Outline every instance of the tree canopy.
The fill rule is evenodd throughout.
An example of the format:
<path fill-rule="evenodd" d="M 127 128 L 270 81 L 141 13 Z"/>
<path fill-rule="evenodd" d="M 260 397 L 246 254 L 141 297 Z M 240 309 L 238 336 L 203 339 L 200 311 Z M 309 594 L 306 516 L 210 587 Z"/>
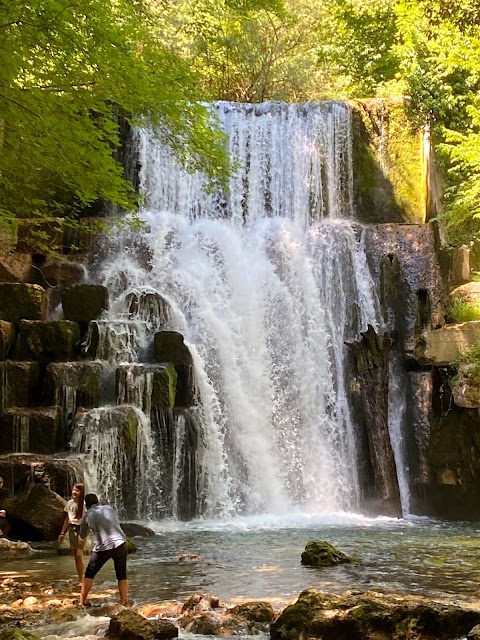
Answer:
<path fill-rule="evenodd" d="M 203 97 L 197 78 L 188 61 L 182 58 L 165 38 L 173 8 L 168 2 L 144 0 L 0 0 L 0 220 L 5 224 L 23 216 L 61 216 L 74 217 L 77 211 L 100 199 L 132 210 L 136 203 L 136 195 L 114 153 L 119 145 L 119 118 L 125 118 L 130 124 L 138 124 L 146 118 L 161 138 L 168 141 L 180 159 L 189 168 L 201 167 L 212 178 L 223 179 L 229 168 L 222 136 L 211 113 L 199 102 Z M 274 9 L 276 0 L 229 0 L 228 6 L 239 13 L 252 11 L 258 4 Z"/>
<path fill-rule="evenodd" d="M 14 221 L 18 216 L 71 215 L 101 199 L 134 210 L 137 197 L 114 153 L 119 145 L 119 118 L 136 125 L 148 119 L 161 138 L 166 140 L 189 169 L 200 167 L 212 178 L 225 179 L 229 167 L 221 132 L 202 100 L 222 99 L 255 102 L 271 99 L 301 101 L 331 98 L 406 96 L 412 127 L 429 126 L 446 176 L 445 215 L 454 224 L 480 215 L 480 0 L 328 0 L 156 0 L 0 0 L 0 219 Z"/>

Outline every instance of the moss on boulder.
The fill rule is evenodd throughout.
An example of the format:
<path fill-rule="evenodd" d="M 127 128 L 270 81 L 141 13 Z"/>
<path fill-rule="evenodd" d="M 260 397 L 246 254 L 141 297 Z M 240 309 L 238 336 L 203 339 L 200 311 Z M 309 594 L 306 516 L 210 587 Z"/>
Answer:
<path fill-rule="evenodd" d="M 19 360 L 33 360 L 43 362 L 64 361 L 76 359 L 79 347 L 80 337 L 80 331 L 77 323 L 68 321 L 54 321 L 48 322 L 23 320 L 20 324 L 20 331 L 16 349 L 16 355 Z"/>
<path fill-rule="evenodd" d="M 301 559 L 302 564 L 320 567 L 334 566 L 339 564 L 352 562 L 352 559 L 342 552 L 337 549 L 327 541 L 313 540 L 307 543 L 304 552 L 302 552 Z"/>
<path fill-rule="evenodd" d="M 46 293 L 43 287 L 34 284 L 16 283 L 0 283 L 0 319 L 10 322 L 17 323 L 23 320 L 40 320 L 45 316 L 47 303 Z"/>

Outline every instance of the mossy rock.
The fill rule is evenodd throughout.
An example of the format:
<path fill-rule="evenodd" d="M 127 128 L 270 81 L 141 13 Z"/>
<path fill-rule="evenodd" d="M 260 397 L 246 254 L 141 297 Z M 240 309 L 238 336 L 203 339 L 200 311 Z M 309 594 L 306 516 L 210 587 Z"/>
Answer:
<path fill-rule="evenodd" d="M 25 629 L 14 627 L 7 627 L 0 630 L 0 640 L 40 640 L 39 636 Z"/>
<path fill-rule="evenodd" d="M 348 563 L 352 562 L 352 559 L 342 552 L 338 550 L 332 545 L 329 542 L 317 540 L 313 540 L 308 542 L 301 556 L 301 564 L 319 567 L 325 567 L 334 566 L 338 564 Z"/>
<path fill-rule="evenodd" d="M 138 548 L 136 544 L 130 537 L 126 536 L 126 540 L 127 552 L 129 554 L 137 552 Z"/>
<path fill-rule="evenodd" d="M 353 151 L 355 206 L 358 219 L 363 222 L 404 222 L 421 223 L 425 222 L 426 192 L 423 178 L 425 167 L 421 134 L 413 131 L 408 122 L 403 99 L 367 99 L 353 102 Z"/>
<path fill-rule="evenodd" d="M 301 593 L 297 601 L 284 609 L 270 625 L 270 635 L 272 640 L 301 640 L 308 638 L 347 640 L 447 640 L 465 635 L 480 619 L 480 612 L 451 605 L 445 605 L 434 602 L 425 602 L 424 598 L 409 596 L 387 595 L 371 592 L 336 595 L 322 593 L 312 588 Z"/>
<path fill-rule="evenodd" d="M 11 322 L 17 323 L 21 320 L 40 320 L 45 316 L 47 302 L 45 290 L 40 285 L 20 283 L 0 283 L 0 300 L 2 301 L 0 307 L 0 319 Z"/>
<path fill-rule="evenodd" d="M 72 360 L 76 359 L 80 338 L 80 330 L 77 323 L 68 321 L 53 321 L 49 322 L 33 321 L 21 321 L 16 354 L 20 360 L 47 362 Z"/>

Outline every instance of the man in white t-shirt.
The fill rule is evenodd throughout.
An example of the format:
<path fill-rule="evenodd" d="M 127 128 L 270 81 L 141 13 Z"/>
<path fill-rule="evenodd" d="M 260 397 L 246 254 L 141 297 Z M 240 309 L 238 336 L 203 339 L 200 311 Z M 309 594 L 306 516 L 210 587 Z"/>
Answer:
<path fill-rule="evenodd" d="M 100 505 L 96 494 L 86 494 L 85 499 L 87 511 L 83 518 L 79 535 L 79 545 L 83 546 L 89 529 L 94 533 L 95 542 L 82 584 L 80 600 L 80 605 L 85 606 L 95 576 L 98 572 L 109 559 L 113 559 L 119 590 L 121 604 L 126 606 L 128 597 L 128 585 L 126 564 L 127 560 L 126 537 L 120 525 L 117 513 L 110 505 Z"/>

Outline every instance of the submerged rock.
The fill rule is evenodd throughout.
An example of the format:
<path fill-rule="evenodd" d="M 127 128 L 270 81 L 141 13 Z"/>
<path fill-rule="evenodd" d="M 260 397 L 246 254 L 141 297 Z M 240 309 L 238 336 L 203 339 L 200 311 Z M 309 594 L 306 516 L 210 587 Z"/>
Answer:
<path fill-rule="evenodd" d="M 40 640 L 37 635 L 27 630 L 16 627 L 8 627 L 0 630 L 0 640 Z"/>
<path fill-rule="evenodd" d="M 20 556 L 28 555 L 28 553 L 32 550 L 28 544 L 29 543 L 8 540 L 8 539 L 0 536 L 0 558 Z"/>
<path fill-rule="evenodd" d="M 301 556 L 301 564 L 322 567 L 333 566 L 339 564 L 352 562 L 352 559 L 342 552 L 337 549 L 327 541 L 314 540 L 308 542 Z"/>
<path fill-rule="evenodd" d="M 143 537 L 155 537 L 155 532 L 147 526 L 141 524 L 129 522 L 121 522 L 121 527 L 125 534 L 129 537 L 136 537 L 134 536 Z"/>

